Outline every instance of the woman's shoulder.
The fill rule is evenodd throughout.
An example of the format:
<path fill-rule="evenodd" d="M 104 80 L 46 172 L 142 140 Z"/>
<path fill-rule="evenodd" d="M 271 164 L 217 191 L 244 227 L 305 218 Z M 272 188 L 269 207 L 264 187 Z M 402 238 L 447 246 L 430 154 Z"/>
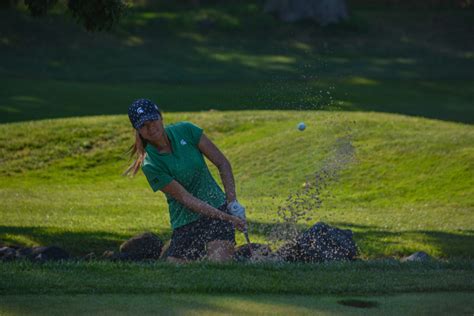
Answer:
<path fill-rule="evenodd" d="M 141 166 L 141 168 L 145 174 L 150 173 L 155 173 L 160 172 L 164 170 L 168 170 L 168 168 L 166 164 L 166 161 L 162 160 L 161 157 L 157 156 L 150 156 L 148 153 L 145 157 Z"/>
<path fill-rule="evenodd" d="M 179 141 L 179 139 L 184 139 L 189 142 L 196 146 L 199 142 L 203 131 L 200 127 L 190 122 L 186 121 L 182 121 L 173 124 L 167 127 L 168 134 L 171 134 L 174 139 Z"/>
<path fill-rule="evenodd" d="M 195 126 L 196 125 L 188 121 L 180 121 L 178 122 L 177 122 L 167 125 L 167 128 L 173 130 L 177 130 L 184 129 Z"/>
<path fill-rule="evenodd" d="M 154 160 L 151 155 L 150 153 L 151 147 L 149 146 L 147 146 L 145 151 L 146 151 L 145 157 L 144 157 L 142 165 L 142 168 L 147 168 L 151 166 L 152 167 L 155 165 Z"/>
<path fill-rule="evenodd" d="M 194 134 L 196 130 L 201 130 L 201 128 L 195 124 L 191 122 L 187 121 L 181 121 L 169 125 L 165 128 L 169 131 L 174 134 L 178 134 L 182 135 L 189 134 Z"/>

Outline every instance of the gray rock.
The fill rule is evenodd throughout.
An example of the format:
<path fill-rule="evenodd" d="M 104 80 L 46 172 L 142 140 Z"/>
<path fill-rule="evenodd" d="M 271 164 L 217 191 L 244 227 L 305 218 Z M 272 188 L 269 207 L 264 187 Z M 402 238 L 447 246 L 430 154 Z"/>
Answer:
<path fill-rule="evenodd" d="M 358 252 L 357 246 L 354 240 L 352 231 L 348 230 L 343 230 L 326 224 L 322 222 L 318 222 L 309 229 L 302 233 L 293 241 L 282 246 L 276 253 L 286 261 L 293 262 L 320 262 L 333 261 L 354 260 Z"/>
<path fill-rule="evenodd" d="M 96 254 L 94 252 L 90 252 L 92 253 L 87 254 L 81 258 L 85 261 L 89 261 L 96 260 L 97 258 Z"/>
<path fill-rule="evenodd" d="M 147 232 L 134 237 L 124 242 L 120 247 L 120 254 L 126 254 L 127 257 L 133 260 L 154 259 L 159 259 L 163 246 L 163 242 L 159 237 L 154 234 Z"/>
<path fill-rule="evenodd" d="M 27 259 L 37 261 L 42 261 L 51 260 L 55 261 L 60 260 L 65 260 L 70 258 L 70 255 L 63 249 L 59 247 L 55 246 L 37 246 L 39 247 L 25 248 L 20 248 L 16 250 L 16 259 Z"/>
<path fill-rule="evenodd" d="M 106 250 L 102 255 L 102 258 L 107 259 L 111 259 L 115 254 L 115 252 L 110 250 Z"/>
<path fill-rule="evenodd" d="M 418 252 L 416 252 L 409 256 L 405 257 L 401 259 L 401 262 L 426 262 L 432 260 L 432 257 L 430 256 L 426 253 L 422 251 Z"/>
<path fill-rule="evenodd" d="M 16 257 L 16 249 L 8 247 L 4 247 L 0 248 L 0 261 L 11 261 L 15 259 Z"/>
<path fill-rule="evenodd" d="M 297 262 L 300 255 L 300 253 L 299 247 L 296 242 L 297 241 L 292 241 L 287 243 L 282 246 L 276 251 L 276 255 L 283 259 L 285 261 L 292 262 Z"/>
<path fill-rule="evenodd" d="M 265 261 L 270 260 L 272 253 L 271 249 L 268 245 L 255 243 L 251 243 L 250 246 L 247 244 L 237 247 L 233 257 L 237 261 Z M 251 251 L 250 249 L 251 246 Z"/>
<path fill-rule="evenodd" d="M 31 256 L 35 260 L 40 260 L 42 261 L 51 260 L 55 261 L 60 260 L 66 260 L 70 258 L 70 255 L 63 249 L 59 247 L 55 246 L 41 246 L 37 247 L 33 247 L 32 250 Z"/>
<path fill-rule="evenodd" d="M 16 259 L 30 259 L 32 254 L 32 248 L 18 248 L 16 251 Z"/>
<path fill-rule="evenodd" d="M 109 250 L 108 250 L 103 253 L 102 258 L 107 260 L 116 261 L 122 261 L 133 260 L 133 259 L 129 254 L 125 253 L 117 253 L 113 251 Z"/>
<path fill-rule="evenodd" d="M 38 262 L 44 262 L 49 260 L 49 258 L 45 253 L 41 253 L 39 254 L 33 258 L 33 261 Z"/>

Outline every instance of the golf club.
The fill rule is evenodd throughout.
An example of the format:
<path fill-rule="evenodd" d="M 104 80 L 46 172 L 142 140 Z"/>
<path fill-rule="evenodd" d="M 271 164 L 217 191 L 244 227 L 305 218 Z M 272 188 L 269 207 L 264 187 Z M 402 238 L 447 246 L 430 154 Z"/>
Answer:
<path fill-rule="evenodd" d="M 252 248 L 248 233 L 247 226 L 246 226 L 243 232 L 249 249 L 250 257 L 254 256 L 253 255 Z"/>

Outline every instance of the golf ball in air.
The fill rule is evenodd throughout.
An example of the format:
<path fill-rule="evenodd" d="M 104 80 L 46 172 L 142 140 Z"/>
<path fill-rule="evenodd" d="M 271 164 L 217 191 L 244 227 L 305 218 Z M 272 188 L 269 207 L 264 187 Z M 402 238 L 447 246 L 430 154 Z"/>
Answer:
<path fill-rule="evenodd" d="M 305 130 L 306 126 L 304 122 L 300 122 L 298 125 L 298 129 L 301 131 Z"/>

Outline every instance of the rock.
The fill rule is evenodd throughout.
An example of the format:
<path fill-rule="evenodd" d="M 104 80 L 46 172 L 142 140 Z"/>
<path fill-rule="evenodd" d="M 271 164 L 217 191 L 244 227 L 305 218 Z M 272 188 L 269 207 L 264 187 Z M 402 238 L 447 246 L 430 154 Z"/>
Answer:
<path fill-rule="evenodd" d="M 353 234 L 351 230 L 344 230 L 334 227 L 333 227 L 321 222 L 316 224 L 304 233 L 296 240 L 299 245 L 302 261 L 309 262 L 333 261 L 348 260 L 353 260 L 357 255 L 357 247 L 353 239 Z"/>
<path fill-rule="evenodd" d="M 18 248 L 16 251 L 16 259 L 30 259 L 31 257 L 32 252 L 32 248 Z"/>
<path fill-rule="evenodd" d="M 50 260 L 56 261 L 59 260 L 66 260 L 70 258 L 70 255 L 63 249 L 59 247 L 55 246 L 42 246 L 38 247 L 33 247 L 32 250 L 31 256 L 36 260 L 43 260 L 41 261 Z"/>
<path fill-rule="evenodd" d="M 300 255 L 300 251 L 296 241 L 292 241 L 287 243 L 282 246 L 276 251 L 276 255 L 278 255 L 282 260 L 290 262 L 297 262 Z"/>
<path fill-rule="evenodd" d="M 92 253 L 89 253 L 82 257 L 82 260 L 86 261 L 90 261 L 98 259 L 97 258 L 96 254 L 94 252 L 90 252 Z"/>
<path fill-rule="evenodd" d="M 110 250 L 106 250 L 102 255 L 102 259 L 113 260 L 117 260 L 118 257 L 116 253 L 115 252 L 115 251 Z"/>
<path fill-rule="evenodd" d="M 418 252 L 416 252 L 409 256 L 401 259 L 401 262 L 426 262 L 431 260 L 433 258 L 426 253 L 422 251 Z"/>
<path fill-rule="evenodd" d="M 12 252 L 12 251 L 15 252 L 15 249 L 5 246 L 4 246 L 0 248 L 0 256 L 2 256 L 7 253 Z"/>
<path fill-rule="evenodd" d="M 33 258 L 33 261 L 38 262 L 44 262 L 50 259 L 49 258 L 45 253 L 41 253 L 39 254 Z"/>
<path fill-rule="evenodd" d="M 110 250 L 106 250 L 102 255 L 103 258 L 108 257 L 109 257 L 114 254 L 114 251 Z"/>
<path fill-rule="evenodd" d="M 42 261 L 51 260 L 55 261 L 60 260 L 66 260 L 70 258 L 70 255 L 63 249 L 59 247 L 55 246 L 36 246 L 38 247 L 26 248 L 20 248 L 16 250 L 16 259 L 25 259 L 37 261 Z"/>
<path fill-rule="evenodd" d="M 106 250 L 102 255 L 102 258 L 107 259 L 111 259 L 115 256 L 115 252 L 110 250 Z"/>
<path fill-rule="evenodd" d="M 154 234 L 147 232 L 132 238 L 123 243 L 120 247 L 120 253 L 125 254 L 132 260 L 155 259 L 159 259 L 163 247 L 163 243 L 159 237 Z"/>
<path fill-rule="evenodd" d="M 249 261 L 247 260 L 256 261 L 265 261 L 269 259 L 272 253 L 271 249 L 268 245 L 255 243 L 251 243 L 251 252 L 248 244 L 245 244 L 236 248 L 234 255 L 234 259 L 237 261 Z"/>
<path fill-rule="evenodd" d="M 15 259 L 16 257 L 16 249 L 9 247 L 4 247 L 0 248 L 0 261 L 11 261 Z"/>
<path fill-rule="evenodd" d="M 357 247 L 353 238 L 352 230 L 343 230 L 326 224 L 322 222 L 318 222 L 309 229 L 298 236 L 295 241 L 286 244 L 277 251 L 277 254 L 286 261 L 295 262 L 295 261 L 306 262 L 318 262 L 331 261 L 354 260 L 357 255 Z"/>
<path fill-rule="evenodd" d="M 267 256 L 266 256 L 264 261 L 276 263 L 283 263 L 284 261 L 282 257 L 277 253 L 273 252 L 274 253 L 271 253 Z"/>
<path fill-rule="evenodd" d="M 132 258 L 129 254 L 125 253 L 117 253 L 113 251 L 108 250 L 103 253 L 102 258 L 107 260 L 116 261 L 123 261 L 132 260 L 135 258 Z"/>

